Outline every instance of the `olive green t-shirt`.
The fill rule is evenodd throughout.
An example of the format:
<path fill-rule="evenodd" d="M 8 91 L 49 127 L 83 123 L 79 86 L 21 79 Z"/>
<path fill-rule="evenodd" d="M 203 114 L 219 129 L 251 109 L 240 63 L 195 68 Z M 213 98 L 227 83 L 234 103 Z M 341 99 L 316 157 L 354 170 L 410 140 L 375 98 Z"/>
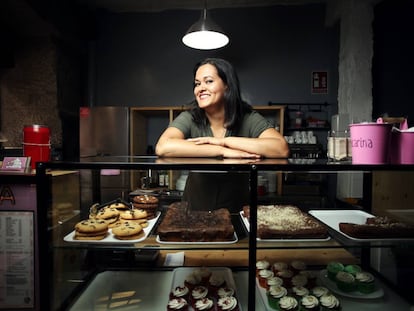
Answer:
<path fill-rule="evenodd" d="M 220 208 L 226 208 L 233 213 L 239 212 L 242 208 L 242 206 L 249 203 L 249 174 L 244 172 L 223 172 L 191 171 L 188 176 L 182 199 L 194 210 L 214 210 Z M 245 115 L 239 131 L 235 134 L 228 130 L 225 136 L 232 136 L 256 138 L 265 130 L 273 127 L 262 115 L 254 111 Z M 197 137 L 214 136 L 210 127 L 200 128 L 193 121 L 190 112 L 186 111 L 180 114 L 170 125 L 170 127 L 175 127 L 184 133 L 184 139 Z"/>
<path fill-rule="evenodd" d="M 244 137 L 257 138 L 265 130 L 273 127 L 268 120 L 267 120 L 260 114 L 255 111 L 252 111 L 244 116 L 240 129 L 237 133 L 233 133 L 227 129 L 225 136 L 233 136 Z M 198 127 L 192 119 L 190 112 L 186 111 L 181 113 L 171 122 L 170 127 L 174 127 L 178 129 L 183 132 L 185 139 L 198 137 L 213 136 L 213 134 L 210 127 L 202 128 L 204 127 Z"/>

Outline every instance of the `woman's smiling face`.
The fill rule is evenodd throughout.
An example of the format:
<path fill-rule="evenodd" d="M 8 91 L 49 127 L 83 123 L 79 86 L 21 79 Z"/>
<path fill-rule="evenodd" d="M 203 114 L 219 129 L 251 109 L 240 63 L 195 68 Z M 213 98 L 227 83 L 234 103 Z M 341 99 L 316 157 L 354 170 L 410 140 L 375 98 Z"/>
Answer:
<path fill-rule="evenodd" d="M 227 86 L 219 76 L 216 67 L 210 64 L 206 64 L 199 67 L 196 72 L 194 84 L 194 94 L 197 102 L 200 108 L 205 108 L 218 105 L 223 106 L 224 104 L 224 94 Z"/>

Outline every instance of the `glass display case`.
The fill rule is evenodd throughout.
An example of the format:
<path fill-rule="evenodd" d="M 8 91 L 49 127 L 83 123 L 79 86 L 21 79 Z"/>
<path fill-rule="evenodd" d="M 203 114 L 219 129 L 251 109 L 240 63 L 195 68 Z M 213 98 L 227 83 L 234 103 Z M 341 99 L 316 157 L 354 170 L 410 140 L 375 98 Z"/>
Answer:
<path fill-rule="evenodd" d="M 373 182 L 376 172 L 385 173 L 412 172 L 414 165 L 371 165 L 333 164 L 321 159 L 299 162 L 295 159 L 266 159 L 258 160 L 202 158 L 160 158 L 148 156 L 143 157 L 114 157 L 90 158 L 81 162 L 58 162 L 38 163 L 36 175 L 38 206 L 42 207 L 39 211 L 39 257 L 41 281 L 41 293 L 41 310 L 166 310 L 172 288 L 183 284 L 187 276 L 195 269 L 204 268 L 213 274 L 217 272 L 223 275 L 227 285 L 234 288 L 240 310 L 274 310 L 268 301 L 267 290 L 259 286 L 255 263 L 260 261 L 292 263 L 298 261 L 306 264 L 306 270 L 311 270 L 318 285 L 326 287 L 339 298 L 343 311 L 373 308 L 380 310 L 408 310 L 413 302 L 408 290 L 413 271 L 405 258 L 412 258 L 414 237 L 392 238 L 351 238 L 338 229 L 338 222 L 353 218 L 358 213 L 374 214 L 373 196 L 377 195 Z M 125 189 L 109 201 L 101 202 L 105 196 L 101 182 L 102 178 L 127 172 L 149 171 L 180 177 L 180 172 L 202 172 L 212 174 L 230 173 L 248 177 L 247 195 L 250 214 L 248 219 L 243 212 L 244 205 L 230 212 L 231 222 L 234 228 L 233 238 L 225 241 L 166 241 L 159 237 L 157 230 L 167 211 L 177 202 L 185 203 L 182 191 L 158 184 L 152 188 Z M 363 174 L 363 196 L 355 203 L 331 196 L 321 209 L 320 203 L 314 207 L 307 202 L 303 206 L 299 200 L 293 204 L 304 214 L 320 224 L 326 229 L 326 236 L 316 238 L 307 236 L 293 237 L 261 238 L 258 233 L 258 207 L 262 205 L 292 205 L 288 197 L 278 193 L 262 193 L 259 175 L 265 174 L 324 174 L 329 179 L 325 191 L 336 194 L 336 177 L 341 172 Z M 117 203 L 131 204 L 137 195 L 157 198 L 157 211 L 142 230 L 140 236 L 129 239 L 118 239 L 110 229 L 103 239 L 78 239 L 74 237 L 76 223 L 90 218 L 91 213 L 102 206 Z M 48 172 L 55 170 L 78 172 L 80 188 L 78 192 L 79 211 L 57 221 L 50 216 L 59 214 L 58 207 L 53 201 L 53 188 L 46 181 Z M 355 291 L 341 291 L 333 281 L 327 277 L 326 266 L 333 261 L 348 265 L 357 265 L 375 277 L 375 289 L 366 294 Z M 243 195 L 233 191 L 232 196 Z"/>

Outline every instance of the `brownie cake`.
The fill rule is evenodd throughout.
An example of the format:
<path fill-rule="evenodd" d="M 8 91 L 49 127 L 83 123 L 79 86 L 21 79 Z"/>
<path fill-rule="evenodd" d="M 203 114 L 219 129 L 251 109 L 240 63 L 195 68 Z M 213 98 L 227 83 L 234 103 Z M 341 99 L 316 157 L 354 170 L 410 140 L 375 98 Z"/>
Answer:
<path fill-rule="evenodd" d="M 262 239 L 280 239 L 317 238 L 325 238 L 329 235 L 326 227 L 318 221 L 295 206 L 289 205 L 259 205 L 257 212 L 257 236 Z M 245 206 L 243 209 L 243 213 L 245 217 L 249 218 L 250 214 L 249 206 Z"/>
<path fill-rule="evenodd" d="M 230 241 L 234 239 L 234 228 L 231 221 L 231 217 L 229 211 L 223 208 L 211 211 L 195 211 L 184 209 L 178 201 L 169 206 L 165 215 L 157 229 L 157 233 L 161 241 L 180 242 L 205 242 Z"/>
<path fill-rule="evenodd" d="M 371 217 L 367 218 L 365 224 L 360 224 L 340 222 L 339 227 L 340 231 L 352 237 L 357 238 L 414 238 L 414 225 L 409 224 L 392 219 L 387 217 L 382 217 L 379 216 L 375 217 Z"/>

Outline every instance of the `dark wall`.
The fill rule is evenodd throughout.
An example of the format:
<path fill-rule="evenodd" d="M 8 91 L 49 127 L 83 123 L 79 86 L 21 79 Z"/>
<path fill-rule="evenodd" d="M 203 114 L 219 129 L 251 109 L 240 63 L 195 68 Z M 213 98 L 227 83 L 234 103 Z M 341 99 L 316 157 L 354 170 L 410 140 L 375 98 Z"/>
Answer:
<path fill-rule="evenodd" d="M 252 105 L 266 105 L 269 101 L 281 103 L 327 102 L 336 104 L 337 97 L 338 39 L 338 27 L 325 27 L 325 6 L 319 4 L 300 6 L 278 6 L 254 8 L 218 9 L 210 11 L 210 15 L 230 36 L 230 44 L 226 47 L 212 51 L 203 51 L 190 49 L 181 43 L 181 37 L 185 32 L 200 16 L 200 11 L 184 10 L 168 11 L 157 13 L 138 13 L 118 14 L 102 13 L 98 15 L 98 35 L 93 53 L 95 61 L 91 71 L 93 75 L 89 87 L 90 95 L 86 105 L 107 106 L 149 106 L 182 105 L 192 99 L 192 68 L 197 61 L 210 56 L 226 58 L 235 65 L 240 77 L 243 95 Z M 329 94 L 311 95 L 311 71 L 325 70 L 329 72 Z"/>
<path fill-rule="evenodd" d="M 373 118 L 386 114 L 390 116 L 407 116 L 410 126 L 414 126 L 414 104 L 412 90 L 414 86 L 414 62 L 413 58 L 414 54 L 413 36 L 414 22 L 414 3 L 410 0 L 385 0 L 375 7 L 374 34 L 373 84 Z"/>

